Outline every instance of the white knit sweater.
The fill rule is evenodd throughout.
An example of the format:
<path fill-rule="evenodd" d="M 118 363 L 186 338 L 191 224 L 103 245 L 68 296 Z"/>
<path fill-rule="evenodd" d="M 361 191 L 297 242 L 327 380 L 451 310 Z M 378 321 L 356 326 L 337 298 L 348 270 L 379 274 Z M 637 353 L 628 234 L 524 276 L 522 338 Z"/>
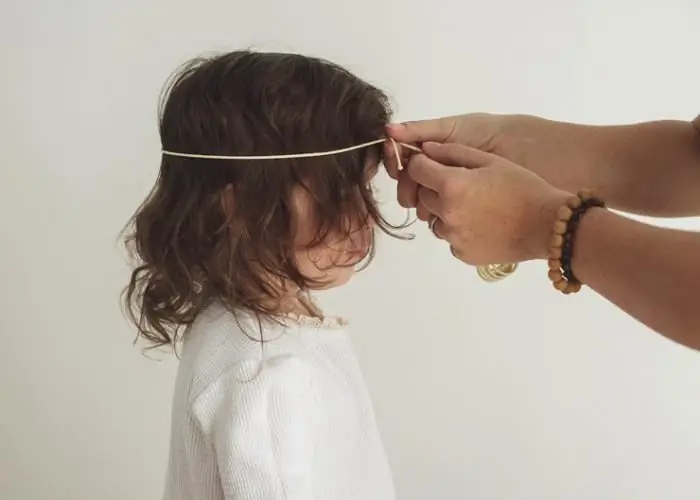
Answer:
<path fill-rule="evenodd" d="M 339 322 L 290 322 L 289 326 L 262 325 L 264 344 L 259 343 L 260 327 L 252 318 L 240 314 L 238 321 L 220 306 L 213 306 L 201 315 L 187 334 L 179 367 L 173 403 L 170 455 L 164 500 L 390 500 L 394 498 L 393 484 L 369 397 L 345 327 Z"/>

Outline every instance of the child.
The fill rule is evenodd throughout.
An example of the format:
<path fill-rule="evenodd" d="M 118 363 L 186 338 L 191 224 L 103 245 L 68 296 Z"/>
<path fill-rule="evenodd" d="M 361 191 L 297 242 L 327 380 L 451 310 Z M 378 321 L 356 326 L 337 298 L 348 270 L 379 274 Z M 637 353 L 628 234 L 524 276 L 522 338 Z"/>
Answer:
<path fill-rule="evenodd" d="M 183 344 L 172 409 L 171 447 L 164 498 L 168 500 L 264 499 L 381 500 L 394 498 L 392 479 L 374 417 L 372 405 L 342 320 L 325 317 L 309 296 L 308 291 L 339 286 L 349 281 L 356 265 L 371 254 L 375 226 L 389 233 L 395 228 L 381 217 L 370 187 L 382 155 L 382 144 L 325 156 L 298 158 L 215 159 L 210 156 L 258 156 L 330 151 L 381 139 L 390 114 L 385 94 L 340 67 L 318 59 L 288 54 L 236 52 L 191 62 L 175 75 L 162 102 L 160 132 L 164 153 L 156 186 L 133 218 L 128 243 L 140 261 L 126 291 L 127 304 L 141 336 L 156 347 Z"/>

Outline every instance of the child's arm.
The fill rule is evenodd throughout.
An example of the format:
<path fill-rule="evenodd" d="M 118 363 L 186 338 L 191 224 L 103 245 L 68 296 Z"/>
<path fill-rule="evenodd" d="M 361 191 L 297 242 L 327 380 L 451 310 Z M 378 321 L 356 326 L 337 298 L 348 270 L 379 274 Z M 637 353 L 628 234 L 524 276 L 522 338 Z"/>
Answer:
<path fill-rule="evenodd" d="M 312 370 L 301 360 L 288 356 L 267 359 L 261 368 L 258 360 L 242 364 L 224 378 L 220 401 L 214 418 L 211 436 L 217 454 L 218 468 L 226 500 L 292 500 L 311 499 L 310 484 L 316 441 L 318 414 L 318 391 Z"/>

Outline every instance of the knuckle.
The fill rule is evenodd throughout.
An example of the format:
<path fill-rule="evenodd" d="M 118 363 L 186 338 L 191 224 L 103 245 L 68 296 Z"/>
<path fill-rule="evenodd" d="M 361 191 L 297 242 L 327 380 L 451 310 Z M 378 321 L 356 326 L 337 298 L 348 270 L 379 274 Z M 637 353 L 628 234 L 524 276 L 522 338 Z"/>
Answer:
<path fill-rule="evenodd" d="M 468 262 L 468 259 L 465 253 L 463 248 L 458 244 L 451 244 L 450 246 L 450 250 L 453 256 L 459 260 L 463 262 Z"/>
<path fill-rule="evenodd" d="M 409 158 L 409 163 L 411 166 L 415 165 L 419 165 L 419 166 L 427 162 L 428 158 L 425 154 L 421 153 L 416 153 Z"/>
<path fill-rule="evenodd" d="M 460 201 L 465 198 L 467 189 L 468 187 L 464 181 L 460 176 L 450 176 L 442 181 L 441 190 L 441 197 L 448 207 L 453 207 L 458 205 Z"/>
<path fill-rule="evenodd" d="M 459 218 L 453 206 L 447 204 L 444 208 L 442 218 L 446 225 L 450 227 L 455 226 L 458 222 Z"/>
<path fill-rule="evenodd" d="M 422 206 L 424 205 L 419 205 L 417 208 L 416 214 L 419 219 L 423 221 L 428 221 L 430 217 L 430 215 L 428 211 Z"/>
<path fill-rule="evenodd" d="M 445 178 L 440 181 L 439 189 L 442 196 L 446 201 L 451 202 L 459 196 L 459 191 L 461 190 L 461 186 L 459 184 L 458 179 L 454 179 L 450 176 Z"/>

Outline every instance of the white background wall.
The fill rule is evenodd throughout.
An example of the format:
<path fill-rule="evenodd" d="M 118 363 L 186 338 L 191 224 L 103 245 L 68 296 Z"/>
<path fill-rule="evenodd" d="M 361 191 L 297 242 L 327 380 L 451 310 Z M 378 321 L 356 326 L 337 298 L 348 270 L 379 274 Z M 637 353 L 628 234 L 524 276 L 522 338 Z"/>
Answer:
<path fill-rule="evenodd" d="M 153 182 L 159 160 L 155 102 L 164 79 L 181 61 L 208 49 L 261 48 L 303 52 L 334 59 L 386 89 L 398 105 L 398 117 L 405 119 L 468 111 L 527 112 L 576 121 L 607 123 L 663 118 L 690 118 L 700 111 L 700 4 L 695 0 L 640 2 L 633 0 L 369 1 L 222 1 L 209 0 L 31 1 L 4 6 L 0 31 L 3 66 L 0 97 L 0 300 L 0 498 L 9 500 L 60 499 L 93 500 L 155 499 L 160 496 L 168 442 L 169 408 L 175 363 L 166 355 L 161 362 L 147 360 L 131 344 L 133 332 L 121 317 L 117 297 L 128 275 L 116 240 L 119 230 Z M 480 283 L 471 269 L 452 260 L 446 248 L 419 226 L 414 243 L 384 241 L 376 263 L 351 285 L 328 298 L 351 316 L 402 499 L 575 500 L 696 500 L 700 495 L 700 357 L 645 330 L 592 293 L 565 298 L 552 292 L 542 265 L 527 264 L 511 279 L 493 287 Z M 388 211 L 400 219 L 389 182 L 384 183 Z M 689 227 L 700 228 L 698 221 L 680 221 Z"/>

